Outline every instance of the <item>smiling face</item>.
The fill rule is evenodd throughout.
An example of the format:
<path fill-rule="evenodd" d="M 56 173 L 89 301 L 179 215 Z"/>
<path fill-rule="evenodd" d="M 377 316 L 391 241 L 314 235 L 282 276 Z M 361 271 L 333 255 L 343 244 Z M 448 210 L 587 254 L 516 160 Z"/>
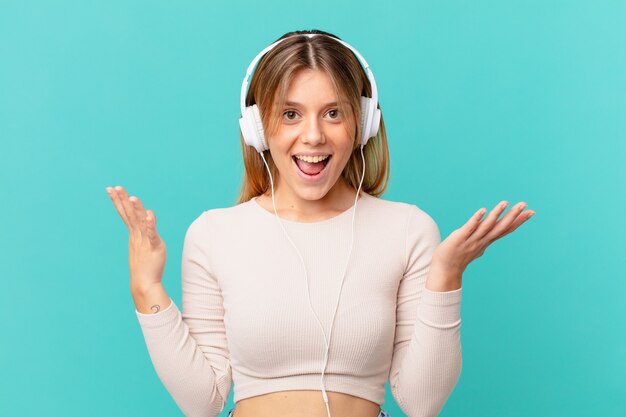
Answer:
<path fill-rule="evenodd" d="M 344 193 L 349 189 L 341 174 L 352 153 L 355 141 L 349 132 L 355 132 L 354 122 L 345 115 L 341 113 L 331 79 L 325 71 L 305 69 L 297 72 L 291 82 L 287 91 L 285 107 L 279 109 L 280 120 L 278 130 L 274 135 L 268 138 L 268 145 L 279 174 L 275 180 L 275 192 L 286 203 L 303 206 L 309 201 L 318 200 L 337 201 L 341 199 L 339 194 Z M 296 156 L 313 156 L 318 158 L 309 159 L 309 163 L 297 160 Z M 304 172 L 314 173 L 323 168 L 317 175 L 309 175 Z M 316 163 L 317 159 L 322 159 L 327 155 L 326 159 Z"/>

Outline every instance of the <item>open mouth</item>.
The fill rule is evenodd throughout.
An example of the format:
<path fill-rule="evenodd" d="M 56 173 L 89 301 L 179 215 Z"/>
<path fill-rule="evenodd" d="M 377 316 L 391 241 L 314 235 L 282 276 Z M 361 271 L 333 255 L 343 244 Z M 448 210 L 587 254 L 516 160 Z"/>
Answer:
<path fill-rule="evenodd" d="M 308 178 L 314 179 L 321 177 L 326 170 L 327 165 L 332 157 L 332 155 L 330 155 L 324 160 L 316 163 L 306 162 L 299 159 L 294 156 L 292 156 L 294 163 L 301 174 Z"/>

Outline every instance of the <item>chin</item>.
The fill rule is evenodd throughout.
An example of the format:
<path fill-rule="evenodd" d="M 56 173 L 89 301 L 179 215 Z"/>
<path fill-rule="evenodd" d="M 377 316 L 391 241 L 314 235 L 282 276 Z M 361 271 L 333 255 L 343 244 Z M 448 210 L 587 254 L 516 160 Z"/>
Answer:
<path fill-rule="evenodd" d="M 320 200 L 326 198 L 336 190 L 341 189 L 341 187 L 339 183 L 339 179 L 336 179 L 332 186 L 326 184 L 322 184 L 315 186 L 299 186 L 295 191 L 296 195 L 297 195 L 302 199 L 312 201 L 316 200 Z"/>

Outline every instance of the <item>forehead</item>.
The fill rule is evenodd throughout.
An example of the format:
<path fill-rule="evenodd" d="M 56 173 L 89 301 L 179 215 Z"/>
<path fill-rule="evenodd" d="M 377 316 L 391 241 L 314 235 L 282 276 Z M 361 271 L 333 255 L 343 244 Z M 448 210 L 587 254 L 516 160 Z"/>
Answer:
<path fill-rule="evenodd" d="M 282 98 L 285 105 L 305 105 L 309 103 L 329 105 L 348 104 L 344 97 L 337 97 L 342 95 L 342 91 L 336 91 L 330 75 L 325 71 L 321 70 L 303 69 L 296 72 L 291 79 L 287 88 L 283 92 L 283 98 L 279 96 L 277 91 L 277 98 L 274 104 L 279 105 Z"/>
<path fill-rule="evenodd" d="M 331 77 L 326 71 L 319 69 L 315 69 L 305 68 L 296 71 L 293 75 L 291 80 L 290 87 L 295 84 L 310 83 L 319 83 L 332 85 Z"/>

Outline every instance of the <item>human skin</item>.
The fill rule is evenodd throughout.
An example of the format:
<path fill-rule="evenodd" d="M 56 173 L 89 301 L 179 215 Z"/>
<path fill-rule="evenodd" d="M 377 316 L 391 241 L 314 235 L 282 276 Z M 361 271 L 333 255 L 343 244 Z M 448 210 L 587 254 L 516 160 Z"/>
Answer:
<path fill-rule="evenodd" d="M 125 189 L 120 186 L 114 187 L 105 187 L 118 213 L 129 230 L 129 249 L 130 289 L 135 305 L 138 311 L 145 314 L 156 313 L 170 305 L 170 298 L 162 285 L 162 278 L 166 261 L 166 246 L 157 231 L 155 213 L 151 210 L 146 210 L 137 196 L 129 196 Z"/>
<path fill-rule="evenodd" d="M 355 131 L 353 122 L 340 113 L 338 106 L 328 104 L 338 101 L 332 83 L 328 75 L 324 71 L 306 69 L 298 72 L 292 81 L 287 93 L 287 101 L 299 103 L 281 109 L 281 122 L 277 133 L 267 139 L 271 154 L 279 173 L 274 180 L 274 199 L 282 217 L 295 221 L 320 220 L 320 216 L 331 217 L 348 209 L 354 202 L 354 191 L 341 179 L 341 173 L 352 152 L 354 140 L 350 133 Z M 157 231 L 155 213 L 151 210 L 146 210 L 138 197 L 129 195 L 122 186 L 106 188 L 120 216 L 129 230 L 129 263 L 131 275 L 131 292 L 136 302 L 143 308 L 138 310 L 156 312 L 170 304 L 161 282 L 166 259 L 166 246 Z M 489 245 L 515 230 L 533 215 L 534 211 L 523 211 L 527 204 L 520 202 L 498 221 L 508 202 L 502 201 L 483 219 L 483 209 L 479 210 L 461 227 L 450 234 L 435 250 L 425 288 L 435 291 L 450 291 L 461 287 L 463 272 L 472 261 L 481 256 Z M 300 153 L 332 155 L 324 180 L 314 184 L 307 183 L 299 177 L 292 156 Z M 268 205 L 269 196 L 263 194 L 257 201 L 262 205 Z"/>
<path fill-rule="evenodd" d="M 452 232 L 446 239 L 441 242 L 434 252 L 429 273 L 425 287 L 434 291 L 450 291 L 462 287 L 462 274 L 469 264 L 483 254 L 487 247 L 497 240 L 517 229 L 520 225 L 528 220 L 535 212 L 531 210 L 523 211 L 527 204 L 523 202 L 517 203 L 508 213 L 498 220 L 500 216 L 508 205 L 508 201 L 500 201 L 485 219 L 481 219 L 487 209 L 481 208 L 461 227 Z"/>
<path fill-rule="evenodd" d="M 481 256 L 490 244 L 515 230 L 535 213 L 531 210 L 523 212 L 526 204 L 521 202 L 500 219 L 498 219 L 509 203 L 502 201 L 492 210 L 486 218 L 481 220 L 484 209 L 481 209 L 468 220 L 465 225 L 451 233 L 435 250 L 425 288 L 435 291 L 448 291 L 460 288 L 462 283 L 462 275 L 469 263 Z M 131 274 L 131 293 L 138 298 L 145 298 L 148 294 L 152 294 L 152 300 L 142 301 L 140 312 L 156 312 L 169 305 L 169 299 L 161 284 L 162 276 L 166 258 L 166 246 L 156 230 L 156 219 L 153 211 L 145 209 L 137 196 L 129 197 L 124 187 L 118 186 L 114 188 L 107 186 L 107 191 L 120 215 L 129 229 L 129 262 Z"/>
<path fill-rule="evenodd" d="M 269 151 L 279 173 L 274 180 L 274 198 L 281 217 L 296 221 L 315 221 L 325 214 L 329 217 L 348 208 L 355 203 L 356 191 L 346 183 L 340 175 L 352 154 L 355 144 L 353 134 L 355 130 L 354 122 L 341 112 L 337 104 L 338 100 L 330 78 L 324 71 L 305 69 L 297 72 L 292 80 L 287 92 L 286 102 L 290 103 L 280 110 L 281 118 L 277 132 L 267 138 Z M 314 183 L 303 180 L 292 157 L 301 154 L 312 155 L 331 154 L 323 179 Z M 266 196 L 260 197 L 259 203 L 268 202 Z"/>

